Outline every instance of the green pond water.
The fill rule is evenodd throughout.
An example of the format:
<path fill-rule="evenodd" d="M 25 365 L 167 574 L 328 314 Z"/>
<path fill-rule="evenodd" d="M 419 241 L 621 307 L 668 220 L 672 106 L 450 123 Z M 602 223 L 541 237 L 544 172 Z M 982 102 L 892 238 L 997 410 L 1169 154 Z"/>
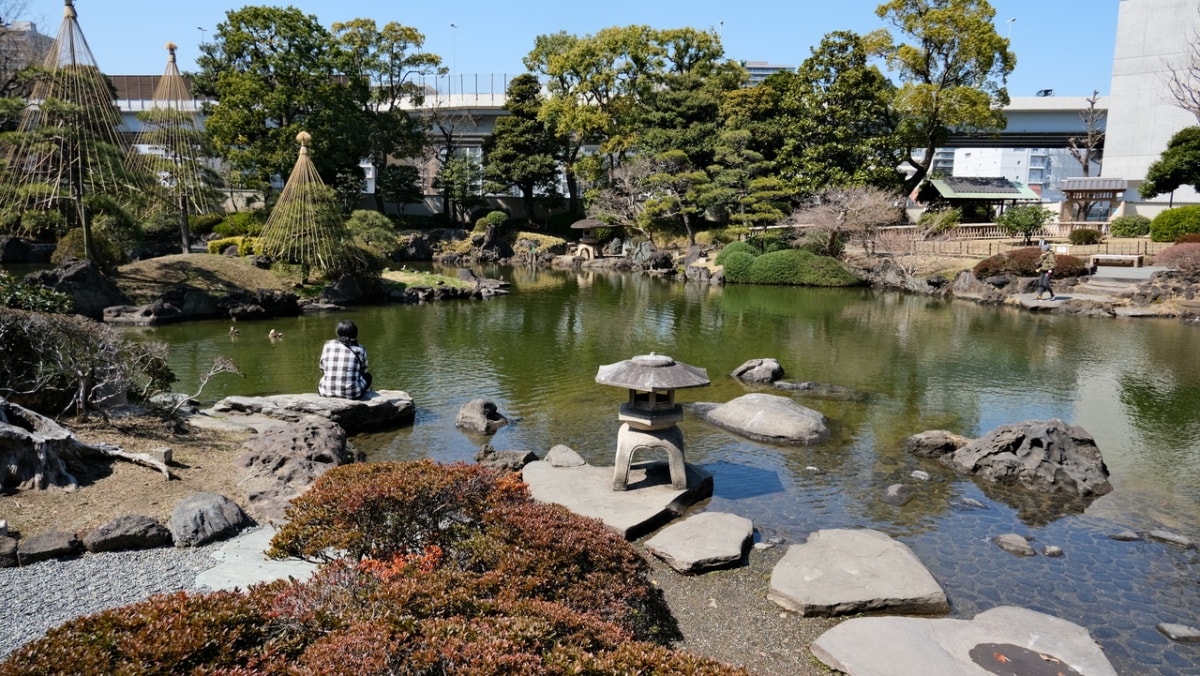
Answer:
<path fill-rule="evenodd" d="M 377 388 L 407 390 L 418 411 L 413 427 L 353 439 L 371 460 L 405 459 L 470 460 L 481 444 L 539 452 L 566 443 L 594 464 L 612 465 L 619 407 L 627 392 L 594 383 L 597 367 L 653 351 L 708 370 L 711 386 L 677 392 L 680 402 L 723 402 L 751 391 L 774 392 L 821 412 L 832 422 L 833 439 L 819 445 L 789 449 L 748 441 L 702 423 L 689 411 L 683 424 L 689 460 L 714 474 L 714 497 L 698 508 L 747 515 L 763 534 L 796 542 L 820 528 L 871 527 L 891 534 L 912 547 L 943 585 L 959 618 L 1005 603 L 1041 610 L 1087 626 L 1122 673 L 1200 673 L 1200 645 L 1172 643 L 1153 629 L 1161 621 L 1200 626 L 1200 563 L 1195 552 L 1155 542 L 1116 542 L 1107 536 L 1122 530 L 1172 529 L 1200 542 L 1200 326 L 1162 319 L 1104 319 L 1049 315 L 878 291 L 689 285 L 638 274 L 489 268 L 480 274 L 512 281 L 512 294 L 490 300 L 363 308 L 341 313 L 238 324 L 239 336 L 230 335 L 229 322 L 198 322 L 132 331 L 169 344 L 180 391 L 192 391 L 216 355 L 230 357 L 247 376 L 218 376 L 200 398 L 315 391 L 319 350 L 341 318 L 357 322 Z M 976 437 L 1002 424 L 1055 418 L 1081 426 L 1096 438 L 1116 490 L 1090 504 L 1052 505 L 1019 492 L 986 489 L 936 464 L 903 453 L 902 440 L 915 432 L 941 428 Z M 851 400 L 822 399 L 742 384 L 727 375 L 746 359 L 778 358 L 789 380 L 837 385 L 862 394 Z M 489 440 L 465 434 L 453 427 L 460 405 L 474 398 L 491 399 L 512 422 Z M 995 548 L 989 538 L 1014 531 L 1067 551 L 1063 558 L 1018 559 Z M 917 496 L 901 508 L 881 500 L 888 484 L 912 484 Z M 915 469 L 932 475 L 927 483 L 910 478 Z M 286 334 L 279 342 L 266 337 L 271 328 Z"/>

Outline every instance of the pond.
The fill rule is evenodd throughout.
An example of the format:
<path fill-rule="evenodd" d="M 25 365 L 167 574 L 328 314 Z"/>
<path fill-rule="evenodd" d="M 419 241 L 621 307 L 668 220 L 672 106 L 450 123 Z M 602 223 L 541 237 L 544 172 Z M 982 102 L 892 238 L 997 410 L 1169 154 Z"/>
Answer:
<path fill-rule="evenodd" d="M 371 460 L 433 458 L 442 461 L 471 460 L 481 444 L 542 452 L 565 443 L 596 465 L 612 465 L 619 407 L 627 392 L 594 383 L 597 367 L 653 351 L 708 370 L 711 386 L 679 391 L 679 402 L 723 402 L 754 390 L 790 396 L 831 419 L 833 439 L 812 447 L 788 448 L 750 442 L 685 415 L 688 460 L 714 473 L 714 497 L 699 507 L 751 517 L 762 534 L 797 542 L 821 528 L 875 527 L 909 544 L 945 588 L 957 618 L 1000 605 L 1019 605 L 1085 625 L 1121 673 L 1199 673 L 1200 644 L 1174 644 L 1154 629 L 1161 622 L 1200 626 L 1200 560 L 1196 552 L 1152 541 L 1119 542 L 1108 537 L 1122 530 L 1170 529 L 1200 541 L 1200 327 L 1171 319 L 1104 319 L 1052 315 L 881 291 L 691 285 L 638 274 L 494 268 L 480 273 L 512 281 L 513 294 L 491 300 L 364 308 L 342 313 L 240 324 L 234 337 L 227 322 L 203 322 L 136 330 L 140 336 L 169 343 L 179 391 L 192 392 L 216 355 L 230 357 L 246 377 L 217 376 L 199 397 L 208 403 L 228 394 L 258 395 L 315 390 L 319 350 L 341 318 L 357 322 L 377 387 L 408 391 L 418 407 L 413 427 L 353 438 Z M 1053 417 L 1081 426 L 1097 439 L 1116 489 L 1077 514 L 1062 515 L 1020 494 L 984 489 L 938 465 L 903 452 L 905 436 L 937 428 L 977 437 L 1002 424 Z M 727 375 L 746 360 L 762 357 L 778 358 L 790 380 L 832 384 L 862 393 L 860 398 L 833 401 L 744 385 Z M 482 396 L 513 421 L 489 440 L 462 433 L 453 426 L 461 404 Z M 1065 550 L 1064 558 L 1019 558 L 1000 551 L 989 538 L 1013 531 Z M 900 508 L 882 501 L 885 488 L 899 481 L 915 486 L 916 498 Z M 927 483 L 910 478 L 918 468 L 933 476 Z M 279 342 L 266 337 L 271 328 L 286 334 Z"/>

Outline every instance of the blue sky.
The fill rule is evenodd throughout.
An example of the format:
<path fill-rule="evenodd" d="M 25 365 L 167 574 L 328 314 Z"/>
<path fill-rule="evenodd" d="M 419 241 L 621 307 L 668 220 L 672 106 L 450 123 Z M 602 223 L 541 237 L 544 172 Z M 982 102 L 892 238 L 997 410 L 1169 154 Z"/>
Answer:
<path fill-rule="evenodd" d="M 443 56 L 446 65 L 470 79 L 479 72 L 482 89 L 489 73 L 514 75 L 525 71 L 522 62 L 537 35 L 563 31 L 582 36 L 609 26 L 643 24 L 661 28 L 686 26 L 717 29 L 730 58 L 798 66 L 825 34 L 841 29 L 864 33 L 884 26 L 874 13 L 878 0 L 764 0 L 743 4 L 712 0 L 608 0 L 580 2 L 444 0 L 307 0 L 233 4 L 211 0 L 75 0 L 79 22 L 99 67 L 109 74 L 161 74 L 166 62 L 165 42 L 172 41 L 179 45 L 179 64 L 182 70 L 194 70 L 199 41 L 210 38 L 228 10 L 251 4 L 294 6 L 317 17 L 324 25 L 361 17 L 373 18 L 380 24 L 393 21 L 418 28 L 426 37 L 425 49 Z M 1011 38 L 1019 62 L 1009 81 L 1010 96 L 1029 96 L 1042 89 L 1053 89 L 1057 95 L 1088 95 L 1094 90 L 1108 94 L 1119 0 L 992 0 L 999 32 Z M 28 0 L 24 16 L 3 18 L 34 20 L 44 34 L 55 35 L 63 17 L 63 0 Z"/>

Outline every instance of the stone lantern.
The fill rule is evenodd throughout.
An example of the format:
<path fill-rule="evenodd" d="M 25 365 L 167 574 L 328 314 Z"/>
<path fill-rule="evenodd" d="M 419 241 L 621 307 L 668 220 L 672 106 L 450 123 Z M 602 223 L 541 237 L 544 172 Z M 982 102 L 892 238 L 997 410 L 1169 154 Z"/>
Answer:
<path fill-rule="evenodd" d="M 576 254 L 589 259 L 594 259 L 599 257 L 598 247 L 599 243 L 596 231 L 598 228 L 609 227 L 605 223 L 596 219 L 587 218 L 575 222 L 569 228 L 580 231 L 577 247 Z"/>
<path fill-rule="evenodd" d="M 673 489 L 682 490 L 688 488 L 682 431 L 676 425 L 683 417 L 682 407 L 675 403 L 675 390 L 710 385 L 710 380 L 705 369 L 677 362 L 668 356 L 651 353 L 612 364 L 600 366 L 595 379 L 597 383 L 627 388 L 629 392 L 629 400 L 620 407 L 618 419 L 623 423 L 618 433 L 616 459 L 613 482 L 613 491 L 622 491 L 627 488 L 629 468 L 635 451 L 643 449 L 661 449 L 667 452 Z"/>

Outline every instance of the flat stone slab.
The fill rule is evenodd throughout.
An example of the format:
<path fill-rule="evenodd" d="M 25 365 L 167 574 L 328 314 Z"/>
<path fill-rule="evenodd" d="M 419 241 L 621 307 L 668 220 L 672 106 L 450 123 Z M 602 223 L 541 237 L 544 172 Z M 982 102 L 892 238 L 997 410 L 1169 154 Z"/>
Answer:
<path fill-rule="evenodd" d="M 945 613 L 949 611 L 948 599 L 941 587 L 908 547 L 879 531 L 868 529 L 835 529 L 817 531 L 809 536 L 806 543 L 791 546 L 772 571 L 768 598 L 783 607 L 806 616 L 835 616 L 871 611 L 919 614 Z"/>
<path fill-rule="evenodd" d="M 308 415 L 317 415 L 331 420 L 338 424 L 350 434 L 381 427 L 398 426 L 412 423 L 415 416 L 415 407 L 412 398 L 406 392 L 391 390 L 371 391 L 364 399 L 354 400 L 331 397 L 323 397 L 315 393 L 285 394 L 260 397 L 233 396 L 224 398 L 202 414 L 216 418 L 224 416 L 254 414 L 294 422 Z"/>
<path fill-rule="evenodd" d="M 732 514 L 717 512 L 701 512 L 664 528 L 645 543 L 647 550 L 667 563 L 676 570 L 683 573 L 693 573 L 715 568 L 720 568 L 741 562 L 753 537 L 753 525 L 750 519 Z"/>
<path fill-rule="evenodd" d="M 289 578 L 304 580 L 317 570 L 317 564 L 297 559 L 275 560 L 268 558 L 265 554 L 276 531 L 273 526 L 264 526 L 259 528 L 249 529 L 226 542 L 211 555 L 217 561 L 214 566 L 200 573 L 196 580 L 196 587 L 207 587 L 213 590 L 245 590 L 253 584 Z"/>
<path fill-rule="evenodd" d="M 915 618 L 909 617 L 869 617 L 849 619 L 822 634 L 811 646 L 812 653 L 827 667 L 852 676 L 988 676 L 1001 673 L 1113 676 L 1117 673 L 1085 629 L 1068 621 L 1031 610 L 1002 605 L 979 614 L 972 620 Z"/>
<path fill-rule="evenodd" d="M 582 516 L 599 519 L 608 527 L 630 540 L 640 537 L 683 515 L 690 506 L 713 495 L 713 475 L 699 467 L 687 464 L 688 489 L 680 490 L 672 489 L 668 463 L 661 461 L 640 462 L 631 466 L 627 491 L 612 491 L 613 468 L 587 465 L 568 467 L 556 467 L 545 461 L 536 461 L 524 466 L 522 474 L 533 498 L 541 502 L 558 504 Z"/>

